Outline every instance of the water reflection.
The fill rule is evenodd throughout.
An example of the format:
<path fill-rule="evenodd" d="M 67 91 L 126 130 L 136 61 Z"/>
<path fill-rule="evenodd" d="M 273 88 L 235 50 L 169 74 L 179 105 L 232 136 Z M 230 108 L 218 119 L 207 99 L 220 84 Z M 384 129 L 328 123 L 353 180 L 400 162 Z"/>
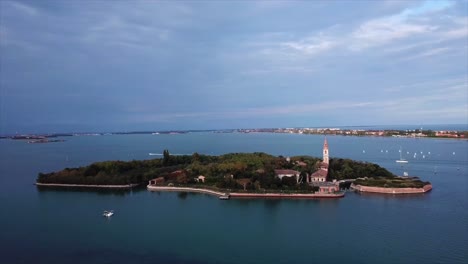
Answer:
<path fill-rule="evenodd" d="M 177 197 L 182 200 L 185 200 L 187 198 L 188 194 L 187 192 L 178 192 Z"/>
<path fill-rule="evenodd" d="M 406 200 L 410 199 L 411 200 L 421 200 L 429 198 L 427 197 L 435 190 L 431 190 L 431 191 L 425 193 L 421 193 L 401 194 L 395 194 L 375 193 L 359 192 L 355 192 L 355 194 L 363 197 L 370 198 L 375 198 L 387 200 L 389 199 L 393 200 L 397 199 Z"/>
<path fill-rule="evenodd" d="M 90 193 L 99 195 L 103 195 L 122 196 L 132 195 L 139 192 L 148 191 L 143 187 L 136 187 L 132 189 L 121 189 L 99 188 L 92 188 L 72 187 L 68 187 L 46 186 L 36 186 L 37 188 L 38 194 L 53 193 L 66 193 L 70 192 L 77 193 Z"/>

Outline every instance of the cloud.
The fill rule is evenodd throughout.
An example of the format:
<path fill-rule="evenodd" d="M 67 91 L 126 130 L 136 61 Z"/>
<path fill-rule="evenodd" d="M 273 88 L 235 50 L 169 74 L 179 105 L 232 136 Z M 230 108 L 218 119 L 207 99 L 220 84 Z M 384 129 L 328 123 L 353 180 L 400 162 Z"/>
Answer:
<path fill-rule="evenodd" d="M 427 50 L 416 54 L 414 55 L 405 57 L 400 60 L 411 60 L 426 57 L 431 57 L 435 55 L 439 55 L 440 54 L 445 53 L 451 50 L 451 48 L 447 47 L 439 47 L 441 48 L 436 48 Z"/>
<path fill-rule="evenodd" d="M 281 66 L 279 67 L 271 67 L 260 69 L 252 69 L 241 72 L 242 75 L 255 76 L 259 75 L 280 74 L 289 74 L 293 73 L 306 74 L 310 74 L 316 72 L 316 69 L 312 67 L 300 66 Z"/>
<path fill-rule="evenodd" d="M 35 16 L 39 14 L 39 11 L 35 8 L 29 5 L 22 3 L 14 1 L 6 1 L 3 3 L 7 5 L 7 6 L 11 7 L 17 11 L 18 11 L 29 16 Z"/>
<path fill-rule="evenodd" d="M 386 100 L 375 102 L 379 107 L 374 109 L 382 114 L 390 113 L 392 115 L 404 118 L 413 118 L 420 115 L 439 112 L 448 114 L 444 117 L 453 119 L 460 118 L 467 118 L 466 113 L 468 105 L 467 97 L 468 99 L 468 82 L 464 79 L 441 81 L 435 84 L 427 83 L 422 83 L 411 85 L 402 86 L 397 93 Z M 420 92 L 410 96 L 399 96 L 402 94 L 409 94 L 415 87 L 420 87 Z"/>
<path fill-rule="evenodd" d="M 464 38 L 468 38 L 468 17 L 454 17 L 450 19 L 453 22 L 454 28 L 442 33 L 442 36 L 448 39 Z"/>
<path fill-rule="evenodd" d="M 255 3 L 232 2 L 228 3 L 211 1 L 195 4 L 191 2 L 105 1 L 90 1 L 85 6 L 76 2 L 45 1 L 1 2 L 0 44 L 2 49 L 0 78 L 9 96 L 2 115 L 9 114 L 8 120 L 22 120 L 41 106 L 30 106 L 36 93 L 51 106 L 64 105 L 63 100 L 76 102 L 75 110 L 61 106 L 63 116 L 85 120 L 96 112 L 103 111 L 109 122 L 135 125 L 139 123 L 181 125 L 191 124 L 229 126 L 237 121 L 242 125 L 268 119 L 279 127 L 294 119 L 299 123 L 314 119 L 318 122 L 324 120 L 323 113 L 330 115 L 326 119 L 358 124 L 367 120 L 378 122 L 409 120 L 417 114 L 418 118 L 437 109 L 454 118 L 462 116 L 466 107 L 466 66 L 468 27 L 466 14 L 447 1 L 432 2 L 402 1 L 357 3 L 363 8 L 347 10 L 352 3 L 325 1 L 318 5 L 299 2 Z M 60 122 L 57 116 L 47 113 L 36 122 Z M 106 100 L 115 104 L 111 115 L 107 110 Z M 464 73 L 462 80 L 441 81 Z M 103 103 L 86 95 L 102 97 Z"/>
<path fill-rule="evenodd" d="M 441 0 L 429 0 L 424 2 L 420 5 L 410 8 L 405 9 L 404 11 L 399 14 L 399 17 L 406 18 L 413 16 L 418 16 L 441 11 L 453 6 L 454 6 L 454 2 L 453 1 Z"/>
<path fill-rule="evenodd" d="M 420 25 L 407 22 L 394 17 L 387 18 L 377 19 L 365 23 L 352 33 L 351 37 L 352 43 L 350 47 L 353 50 L 359 51 L 368 48 L 387 44 L 391 42 L 418 34 L 427 33 L 435 30 L 438 27 L 427 25 Z"/>
<path fill-rule="evenodd" d="M 453 3 L 446 1 L 426 1 L 421 5 L 403 10 L 402 12 L 393 15 L 375 19 L 365 22 L 352 32 L 351 37 L 352 43 L 351 48 L 354 50 L 360 50 L 376 46 L 384 45 L 401 39 L 412 37 L 416 35 L 434 32 L 440 27 L 432 25 L 427 21 L 421 21 L 420 19 L 431 15 L 432 13 L 441 11 L 452 6 Z"/>
<path fill-rule="evenodd" d="M 387 89 L 387 92 L 392 92 L 381 99 L 367 100 L 331 100 L 314 103 L 302 104 L 291 104 L 269 107 L 247 107 L 242 110 L 225 111 L 219 110 L 215 111 L 187 112 L 139 115 L 134 121 L 137 122 L 174 122 L 196 118 L 201 121 L 238 119 L 291 117 L 322 115 L 325 111 L 331 116 L 346 112 L 347 114 L 356 113 L 362 115 L 379 115 L 396 120 L 399 118 L 402 120 L 416 120 L 413 118 L 430 118 L 431 114 L 440 113 L 436 115 L 452 120 L 466 118 L 468 103 L 464 99 L 468 98 L 468 83 L 465 78 L 456 78 L 430 82 L 412 83 L 394 87 L 393 90 Z"/>
<path fill-rule="evenodd" d="M 301 53 L 305 55 L 315 55 L 329 50 L 336 46 L 336 43 L 324 36 L 321 32 L 320 35 L 309 38 L 297 41 L 292 41 L 280 43 L 281 46 L 287 49 Z"/>
<path fill-rule="evenodd" d="M 382 46 L 388 46 L 387 52 L 401 52 L 407 50 L 427 47 L 447 40 L 451 38 L 460 38 L 468 34 L 467 17 L 452 17 L 449 24 L 440 24 L 437 20 L 441 13 L 455 5 L 450 1 L 426 1 L 421 4 L 403 10 L 393 14 L 364 21 L 355 26 L 349 27 L 337 24 L 300 37 L 284 34 L 273 35 L 270 39 L 264 35 L 262 41 L 252 41 L 259 50 L 258 53 L 267 56 L 271 59 L 273 57 L 283 61 L 289 60 L 298 62 L 316 56 L 327 54 L 333 51 L 359 52 Z M 407 44 L 406 40 L 417 39 L 419 36 L 418 43 Z M 434 55 L 443 51 L 441 49 L 437 51 L 432 51 Z M 430 51 L 427 51 L 424 56 L 428 56 Z"/>
<path fill-rule="evenodd" d="M 96 23 L 85 30 L 83 35 L 81 38 L 83 42 L 92 45 L 114 45 L 137 49 L 151 48 L 154 44 L 169 40 L 168 39 L 170 34 L 169 30 L 160 27 L 156 25 L 147 25 L 133 22 L 125 17 L 118 15 L 112 15 L 96 22 Z"/>
<path fill-rule="evenodd" d="M 270 107 L 252 107 L 234 111 L 217 111 L 189 112 L 167 113 L 139 115 L 136 119 L 133 117 L 133 121 L 138 122 L 173 122 L 189 118 L 199 118 L 205 120 L 247 119 L 249 118 L 266 117 L 291 116 L 292 115 L 299 116 L 318 113 L 322 111 L 346 109 L 360 109 L 366 107 L 372 106 L 376 103 L 370 102 L 333 101 L 329 101 L 325 102 L 315 103 L 309 104 L 289 105 Z"/>

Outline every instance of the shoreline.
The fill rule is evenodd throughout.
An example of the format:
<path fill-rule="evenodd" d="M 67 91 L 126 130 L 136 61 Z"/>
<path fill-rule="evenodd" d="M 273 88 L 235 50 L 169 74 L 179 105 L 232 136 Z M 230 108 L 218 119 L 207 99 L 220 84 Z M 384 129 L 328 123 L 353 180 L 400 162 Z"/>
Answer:
<path fill-rule="evenodd" d="M 46 183 L 35 183 L 36 186 L 43 187 L 69 187 L 88 188 L 97 188 L 116 189 L 127 189 L 135 187 L 139 185 L 139 184 L 118 185 L 96 185 L 76 184 L 66 184 Z"/>
<path fill-rule="evenodd" d="M 432 186 L 433 185 L 429 184 L 426 185 L 421 188 L 389 188 L 383 187 L 367 186 L 351 184 L 350 188 L 355 191 L 359 192 L 368 193 L 392 194 L 417 194 L 426 193 L 432 190 Z"/>
<path fill-rule="evenodd" d="M 147 190 L 152 191 L 160 191 L 179 192 L 193 192 L 209 194 L 216 196 L 223 196 L 227 194 L 225 193 L 219 192 L 207 189 L 198 188 L 184 187 L 177 187 L 159 186 L 155 186 L 147 185 Z"/>
<path fill-rule="evenodd" d="M 335 194 L 329 193 L 314 193 L 306 194 L 308 193 L 300 194 L 295 194 L 273 193 L 226 193 L 214 191 L 207 189 L 198 188 L 182 187 L 153 186 L 147 184 L 147 189 L 150 191 L 161 191 L 184 192 L 192 192 L 203 193 L 213 195 L 218 197 L 223 196 L 229 195 L 230 198 L 272 198 L 305 199 L 330 198 L 341 198 L 345 196 L 344 192 Z"/>

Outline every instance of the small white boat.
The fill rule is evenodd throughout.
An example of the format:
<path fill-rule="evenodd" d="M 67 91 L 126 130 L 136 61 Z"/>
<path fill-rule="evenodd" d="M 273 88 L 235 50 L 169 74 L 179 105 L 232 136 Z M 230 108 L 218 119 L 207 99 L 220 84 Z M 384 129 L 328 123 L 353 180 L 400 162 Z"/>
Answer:
<path fill-rule="evenodd" d="M 103 214 L 104 217 L 109 217 L 113 216 L 114 213 L 112 209 L 111 211 L 104 211 Z"/>
<path fill-rule="evenodd" d="M 400 159 L 395 161 L 398 163 L 408 163 L 408 161 L 402 158 L 402 152 L 401 147 L 399 151 L 400 155 Z"/>
<path fill-rule="evenodd" d="M 230 195 L 228 194 L 226 194 L 218 197 L 220 198 L 218 199 L 223 200 L 229 200 L 230 199 Z"/>

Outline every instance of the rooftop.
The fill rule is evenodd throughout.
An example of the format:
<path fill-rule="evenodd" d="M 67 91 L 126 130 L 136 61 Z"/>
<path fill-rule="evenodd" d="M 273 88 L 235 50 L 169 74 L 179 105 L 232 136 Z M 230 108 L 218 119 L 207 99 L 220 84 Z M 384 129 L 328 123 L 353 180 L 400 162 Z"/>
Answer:
<path fill-rule="evenodd" d="M 295 174 L 299 174 L 301 173 L 295 170 L 283 169 L 278 169 L 280 170 L 275 170 L 275 174 L 292 174 L 297 175 Z"/>

